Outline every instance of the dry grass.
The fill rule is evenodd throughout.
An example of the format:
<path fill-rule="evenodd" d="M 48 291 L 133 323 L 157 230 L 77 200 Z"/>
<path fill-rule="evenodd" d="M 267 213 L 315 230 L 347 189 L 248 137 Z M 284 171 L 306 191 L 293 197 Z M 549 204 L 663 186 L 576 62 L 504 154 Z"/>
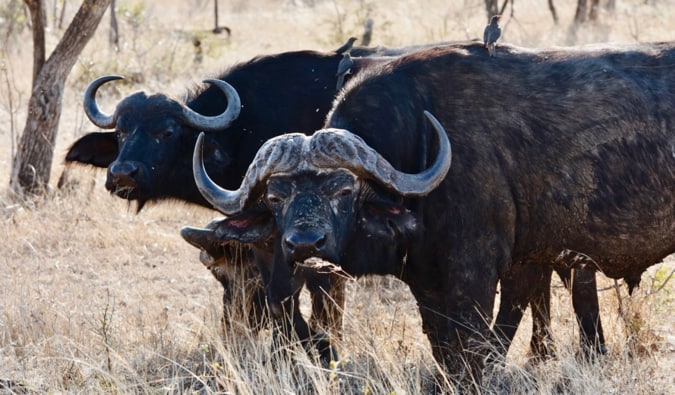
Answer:
<path fill-rule="evenodd" d="M 220 325 L 220 286 L 198 262 L 195 250 L 180 239 L 177 229 L 187 224 L 206 224 L 215 213 L 196 207 L 169 203 L 151 207 L 136 216 L 134 208 L 104 192 L 104 172 L 75 169 L 76 187 L 33 202 L 18 201 L 5 190 L 0 195 L 1 236 L 5 241 L 0 246 L 0 392 L 147 393 L 181 392 L 286 393 L 424 393 L 432 389 L 436 368 L 413 301 L 405 285 L 391 278 L 372 278 L 349 283 L 344 340 L 338 344 L 342 359 L 337 370 L 322 370 L 299 347 L 291 346 L 285 356 L 270 354 L 271 333 L 267 330 L 255 337 L 235 328 L 224 333 Z M 376 20 L 373 44 L 398 45 L 479 37 L 486 22 L 481 0 L 467 0 L 451 6 L 446 1 L 305 1 L 315 6 L 292 5 L 304 2 L 260 0 L 221 2 L 221 21 L 234 31 L 230 40 L 203 33 L 212 27 L 211 2 L 149 1 L 119 1 L 123 46 L 117 55 L 107 47 L 107 27 L 103 25 L 75 68 L 67 86 L 56 157 L 62 157 L 69 142 L 92 129 L 83 116 L 79 99 L 84 86 L 94 77 L 112 72 L 134 77 L 137 82 L 119 87 L 110 103 L 135 89 L 175 93 L 232 63 L 259 54 L 302 48 L 333 49 L 349 35 L 360 35 L 361 18 L 368 14 Z M 553 318 L 559 358 L 538 365 L 528 360 L 529 320 L 523 323 L 508 358 L 489 373 L 483 391 L 497 393 L 673 393 L 675 364 L 675 280 L 663 285 L 675 264 L 672 256 L 665 264 L 655 266 L 644 276 L 641 288 L 629 299 L 622 287 L 620 303 L 614 288 L 601 292 L 601 307 L 610 353 L 600 361 L 585 362 L 575 359 L 577 332 L 567 291 L 555 287 Z M 23 31 L 2 42 L 0 69 L 0 185 L 8 185 L 13 144 L 23 125 L 30 81 L 30 32 Z M 617 13 L 579 31 L 576 43 L 615 41 L 631 42 L 675 40 L 672 24 L 674 1 L 618 1 Z M 504 41 L 534 47 L 566 45 L 573 8 L 557 1 L 562 24 L 554 27 L 543 1 L 517 1 L 516 19 L 507 18 Z M 190 35 L 199 34 L 204 44 L 203 63 L 194 64 Z M 47 37 L 52 48 L 61 32 L 50 31 Z M 53 178 L 56 182 L 64 166 L 55 162 Z M 614 284 L 603 279 L 603 287 Z"/>

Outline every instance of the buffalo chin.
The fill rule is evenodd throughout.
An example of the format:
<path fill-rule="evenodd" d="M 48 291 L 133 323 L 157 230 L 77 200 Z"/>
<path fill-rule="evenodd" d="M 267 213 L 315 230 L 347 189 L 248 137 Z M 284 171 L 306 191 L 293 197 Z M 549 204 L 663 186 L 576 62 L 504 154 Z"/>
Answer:
<path fill-rule="evenodd" d="M 144 207 L 149 200 L 138 193 L 138 190 L 134 189 L 133 190 L 125 189 L 119 189 L 115 190 L 110 190 L 111 195 L 117 196 L 117 197 L 128 201 L 130 206 L 134 201 L 136 204 L 136 211 L 137 215 Z"/>

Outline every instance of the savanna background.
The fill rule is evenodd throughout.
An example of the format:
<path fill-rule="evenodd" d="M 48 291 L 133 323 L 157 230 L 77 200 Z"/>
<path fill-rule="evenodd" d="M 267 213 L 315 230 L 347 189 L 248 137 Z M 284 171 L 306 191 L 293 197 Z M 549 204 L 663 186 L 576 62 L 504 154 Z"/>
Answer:
<path fill-rule="evenodd" d="M 25 121 L 32 74 L 32 38 L 20 0 L 3 0 L 0 4 L 0 221 L 0 393 L 303 393 L 413 394 L 428 392 L 439 377 L 414 302 L 405 285 L 393 278 L 374 277 L 349 282 L 344 337 L 338 344 L 342 360 L 332 369 L 323 369 L 298 346 L 289 346 L 292 359 L 272 358 L 269 329 L 254 337 L 235 323 L 228 331 L 222 328 L 221 286 L 197 259 L 197 251 L 183 242 L 177 231 L 184 225 L 203 225 L 217 214 L 203 208 L 168 202 L 147 207 L 137 216 L 135 206 L 108 194 L 104 189 L 105 171 L 62 165 L 66 149 L 75 139 L 95 129 L 85 117 L 80 102 L 84 88 L 92 79 L 105 74 L 121 74 L 128 78 L 99 94 L 99 101 L 109 112 L 120 98 L 138 89 L 179 95 L 229 65 L 262 54 L 301 49 L 334 50 L 350 36 L 361 36 L 366 17 L 374 20 L 372 45 L 396 46 L 481 37 L 487 19 L 483 0 L 442 1 L 362 0 L 243 0 L 219 1 L 219 23 L 230 28 L 232 34 L 213 34 L 213 1 L 143 0 L 118 0 L 119 48 L 113 48 L 108 40 L 110 22 L 108 13 L 67 79 L 49 192 L 31 199 L 16 196 L 8 188 L 13 156 Z M 644 273 L 640 288 L 629 297 L 624 285 L 599 275 L 601 311 L 609 353 L 596 361 L 576 359 L 578 335 L 569 295 L 555 277 L 552 314 L 558 358 L 537 363 L 528 358 L 530 323 L 528 314 L 507 357 L 488 373 L 479 388 L 486 393 L 568 393 L 675 394 L 675 281 L 669 281 L 675 267 L 674 255 Z M 502 42 L 536 48 L 595 43 L 665 41 L 675 40 L 675 0 L 616 0 L 612 12 L 601 7 L 598 19 L 572 29 L 576 3 L 556 0 L 559 23 L 554 25 L 546 0 L 518 0 L 502 20 Z M 48 0 L 47 50 L 53 49 L 81 2 Z M 63 172 L 68 171 L 71 182 L 61 190 L 55 185 Z M 57 25 L 65 5 L 62 29 Z M 201 53 L 196 53 L 195 40 L 200 41 Z"/>

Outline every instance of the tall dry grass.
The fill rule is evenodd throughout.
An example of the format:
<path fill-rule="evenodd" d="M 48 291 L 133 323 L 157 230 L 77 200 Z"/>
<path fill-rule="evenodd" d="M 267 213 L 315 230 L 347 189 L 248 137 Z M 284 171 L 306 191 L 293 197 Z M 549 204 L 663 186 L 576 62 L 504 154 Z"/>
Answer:
<path fill-rule="evenodd" d="M 244 394 L 328 393 L 429 393 L 439 377 L 413 300 L 404 284 L 393 278 L 372 278 L 349 282 L 344 338 L 337 344 L 342 356 L 336 369 L 323 369 L 297 345 L 284 346 L 285 352 L 272 352 L 273 333 L 268 329 L 255 336 L 236 325 L 225 330 L 221 325 L 221 287 L 197 260 L 197 252 L 179 238 L 178 229 L 187 224 L 205 224 L 215 214 L 202 208 L 174 203 L 155 205 L 136 215 L 134 207 L 105 193 L 103 172 L 90 169 L 73 169 L 74 185 L 31 202 L 18 199 L 7 191 L 13 146 L 23 126 L 31 76 L 30 32 L 25 28 L 2 38 L 0 68 L 0 175 L 1 260 L 0 293 L 0 393 L 103 393 L 228 392 Z M 486 20 L 481 0 L 449 1 L 281 1 L 261 0 L 221 2 L 221 21 L 234 31 L 230 39 L 205 33 L 212 27 L 211 1 L 118 1 L 118 5 L 122 36 L 120 52 L 115 52 L 107 46 L 107 18 L 73 70 L 66 89 L 56 157 L 61 158 L 72 140 L 93 129 L 83 115 L 80 102 L 83 88 L 94 77 L 115 72 L 129 77 L 130 82 L 107 92 L 110 98 L 101 100 L 107 109 L 128 92 L 139 89 L 180 94 L 185 88 L 233 63 L 258 54 L 305 48 L 334 49 L 350 35 L 360 35 L 363 17 L 375 19 L 374 45 L 399 45 L 480 37 Z M 624 287 L 614 290 L 612 281 L 601 279 L 600 306 L 610 353 L 599 360 L 586 361 L 576 358 L 578 337 L 568 293 L 558 283 L 554 290 L 553 320 L 558 358 L 538 364 L 528 359 L 530 320 L 526 318 L 506 359 L 489 370 L 480 389 L 488 393 L 675 393 L 675 353 L 674 284 L 667 278 L 675 266 L 673 257 L 644 274 L 641 288 L 628 298 Z M 675 31 L 671 24 L 675 3 L 671 0 L 638 1 L 618 0 L 615 12 L 569 36 L 573 6 L 557 2 L 561 23 L 553 26 L 545 1 L 518 1 L 514 17 L 505 19 L 503 41 L 531 47 L 589 43 L 675 40 Z M 202 39 L 203 61 L 194 63 L 193 37 Z M 62 32 L 49 30 L 48 45 L 52 49 Z M 64 168 L 56 162 L 53 176 L 54 184 Z M 7 26 L 7 19 L 1 19 L 0 31 Z M 71 16 L 76 5 L 67 2 Z"/>

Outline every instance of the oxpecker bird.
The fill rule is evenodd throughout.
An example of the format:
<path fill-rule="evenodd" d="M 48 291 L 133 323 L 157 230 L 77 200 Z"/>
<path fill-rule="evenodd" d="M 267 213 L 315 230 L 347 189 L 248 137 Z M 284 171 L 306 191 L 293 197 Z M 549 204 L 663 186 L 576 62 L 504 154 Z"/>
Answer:
<path fill-rule="evenodd" d="M 337 74 L 336 72 L 337 80 L 336 91 L 340 90 L 344 83 L 344 79 L 346 75 L 351 73 L 351 68 L 354 63 L 348 50 L 347 52 L 343 54 L 343 58 L 340 61 L 338 65 Z"/>
<path fill-rule="evenodd" d="M 350 37 L 347 41 L 346 43 L 345 43 L 335 51 L 338 55 L 341 55 L 345 53 L 349 53 L 349 52 L 352 48 L 354 44 L 354 42 L 358 39 L 355 37 Z"/>
<path fill-rule="evenodd" d="M 498 23 L 502 15 L 495 15 L 491 17 L 489 24 L 485 27 L 484 34 L 484 44 L 492 58 L 496 55 L 496 43 L 500 36 L 501 30 Z"/>

